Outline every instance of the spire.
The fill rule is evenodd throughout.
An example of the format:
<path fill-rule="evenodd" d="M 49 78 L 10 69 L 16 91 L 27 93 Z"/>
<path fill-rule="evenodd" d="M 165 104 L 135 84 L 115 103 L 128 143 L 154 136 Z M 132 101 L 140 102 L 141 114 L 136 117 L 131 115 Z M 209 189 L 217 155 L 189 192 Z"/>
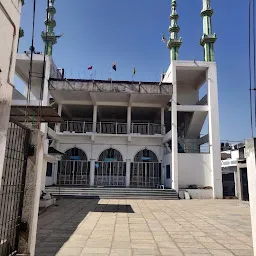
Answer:
<path fill-rule="evenodd" d="M 214 44 L 217 39 L 217 37 L 215 33 L 213 35 L 212 30 L 212 25 L 211 18 L 213 14 L 214 13 L 212 8 L 210 6 L 210 0 L 203 0 L 203 10 L 201 11 L 201 15 L 203 18 L 203 35 L 200 41 L 200 43 L 204 48 L 204 60 L 208 62 L 213 62 L 214 60 Z"/>
<path fill-rule="evenodd" d="M 43 30 L 42 34 L 42 38 L 45 44 L 45 49 L 46 55 L 51 56 L 52 54 L 52 49 L 53 45 L 57 43 L 57 37 L 55 36 L 54 29 L 56 25 L 56 21 L 54 20 L 54 16 L 56 12 L 54 5 L 55 0 L 48 0 L 49 5 L 48 6 L 46 10 L 47 10 L 48 17 L 45 21 L 45 23 L 47 31 L 46 34 Z"/>
<path fill-rule="evenodd" d="M 178 38 L 178 33 L 180 30 L 179 25 L 178 27 L 177 22 L 179 18 L 179 16 L 176 10 L 177 6 L 176 0 L 172 0 L 172 3 L 171 7 L 172 11 L 170 16 L 171 24 L 169 27 L 170 37 L 168 43 L 168 47 L 170 50 L 170 57 L 171 61 L 176 60 L 178 60 L 178 57 L 179 49 L 182 43 L 182 39 L 180 38 Z"/>

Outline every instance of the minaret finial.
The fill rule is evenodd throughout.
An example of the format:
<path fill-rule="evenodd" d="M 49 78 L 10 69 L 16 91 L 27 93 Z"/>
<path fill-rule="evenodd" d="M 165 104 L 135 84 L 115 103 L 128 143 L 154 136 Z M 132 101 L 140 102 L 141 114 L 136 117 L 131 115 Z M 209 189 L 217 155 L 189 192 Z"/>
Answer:
<path fill-rule="evenodd" d="M 213 62 L 214 60 L 214 44 L 217 39 L 217 37 L 215 33 L 213 35 L 212 30 L 212 25 L 211 18 L 213 14 L 213 10 L 210 6 L 210 0 L 203 0 L 203 10 L 201 11 L 201 15 L 203 18 L 203 36 L 201 39 L 200 43 L 204 48 L 204 60 L 208 62 Z"/>
<path fill-rule="evenodd" d="M 42 34 L 42 38 L 45 44 L 45 49 L 46 55 L 50 56 L 52 55 L 52 51 L 53 45 L 57 43 L 57 37 L 55 36 L 54 29 L 56 25 L 56 20 L 55 22 L 54 16 L 56 12 L 54 5 L 55 0 L 48 0 L 49 5 L 46 10 L 47 10 L 48 16 L 46 20 L 45 19 L 45 24 L 47 29 L 46 34 L 43 30 Z"/>
<path fill-rule="evenodd" d="M 170 16 L 171 24 L 169 27 L 170 37 L 168 43 L 168 47 L 170 50 L 170 57 L 171 61 L 176 60 L 178 60 L 179 49 L 182 43 L 182 39 L 180 38 L 178 38 L 178 33 L 180 30 L 179 25 L 178 27 L 177 22 L 179 18 L 179 16 L 176 10 L 177 9 L 177 5 L 176 0 L 172 0 L 172 2 L 171 7 L 172 11 Z"/>

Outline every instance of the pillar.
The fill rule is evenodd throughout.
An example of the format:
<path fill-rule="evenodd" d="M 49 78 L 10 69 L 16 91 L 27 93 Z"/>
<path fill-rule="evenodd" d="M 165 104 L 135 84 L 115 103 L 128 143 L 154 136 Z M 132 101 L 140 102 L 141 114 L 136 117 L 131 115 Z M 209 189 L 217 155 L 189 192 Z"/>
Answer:
<path fill-rule="evenodd" d="M 131 165 L 131 160 L 127 160 L 126 163 L 126 187 L 130 187 L 130 179 Z"/>
<path fill-rule="evenodd" d="M 256 140 L 254 137 L 253 139 L 249 139 L 245 141 L 246 151 L 247 172 L 248 178 L 248 184 L 249 192 L 250 204 L 251 218 L 252 234 L 254 249 L 254 255 L 256 255 L 256 170 Z"/>
<path fill-rule="evenodd" d="M 98 106 L 96 105 L 94 105 L 93 110 L 93 133 L 96 133 L 97 121 L 97 111 L 98 113 L 97 109 L 98 111 Z"/>
<path fill-rule="evenodd" d="M 62 116 L 62 104 L 59 104 L 58 107 L 58 115 L 61 116 Z M 60 130 L 61 127 L 61 125 L 59 122 L 56 126 L 56 132 L 60 132 L 61 128 Z"/>
<path fill-rule="evenodd" d="M 176 67 L 175 63 L 172 63 L 172 77 L 173 91 L 171 104 L 172 104 L 171 110 L 172 112 L 172 188 L 176 190 L 178 192 L 179 187 L 178 178 L 178 142 L 177 123 L 177 86 L 176 71 Z"/>
<path fill-rule="evenodd" d="M 161 108 L 161 134 L 164 135 L 165 133 L 165 109 L 163 108 Z"/>
<path fill-rule="evenodd" d="M 95 174 L 95 160 L 93 159 L 91 159 L 90 164 L 90 185 L 91 187 L 94 186 Z"/>
<path fill-rule="evenodd" d="M 218 199 L 223 198 L 222 172 L 221 167 L 220 139 L 219 116 L 218 97 L 217 78 L 217 74 L 216 63 L 211 63 L 209 67 L 207 72 L 208 84 L 208 105 L 209 109 L 208 113 L 209 119 L 209 136 L 210 152 L 210 156 L 212 175 L 213 198 Z"/>
<path fill-rule="evenodd" d="M 127 111 L 127 134 L 130 134 L 131 132 L 131 106 L 128 106 Z"/>

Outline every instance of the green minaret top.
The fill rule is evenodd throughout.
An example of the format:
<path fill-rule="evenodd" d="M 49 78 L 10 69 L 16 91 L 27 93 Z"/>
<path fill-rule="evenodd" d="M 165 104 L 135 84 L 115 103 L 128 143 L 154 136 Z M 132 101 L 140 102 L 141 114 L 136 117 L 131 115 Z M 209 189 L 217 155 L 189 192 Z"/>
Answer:
<path fill-rule="evenodd" d="M 172 2 L 171 7 L 172 11 L 170 16 L 171 24 L 169 27 L 170 37 L 168 43 L 168 47 L 170 50 L 170 57 L 171 61 L 174 60 L 178 60 L 178 57 L 179 49 L 182 43 L 182 39 L 180 38 L 178 38 L 178 33 L 180 30 L 179 25 L 178 27 L 177 22 L 179 18 L 179 16 L 176 10 L 177 9 L 177 5 L 176 0 L 172 0 Z"/>
<path fill-rule="evenodd" d="M 215 33 L 213 35 L 212 30 L 212 25 L 211 18 L 213 14 L 213 10 L 210 6 L 210 0 L 203 0 L 203 10 L 201 11 L 201 15 L 203 18 L 203 35 L 201 39 L 200 43 L 204 48 L 204 60 L 208 62 L 213 62 L 214 60 L 214 44 L 217 39 L 217 37 Z"/>
<path fill-rule="evenodd" d="M 49 5 L 46 10 L 47 10 L 48 16 L 46 20 L 45 19 L 45 23 L 47 30 L 46 34 L 43 30 L 42 34 L 42 38 L 45 43 L 45 47 L 46 55 L 50 56 L 52 55 L 52 51 L 53 45 L 57 43 L 57 36 L 55 36 L 54 29 L 56 25 L 56 21 L 54 20 L 54 16 L 56 12 L 54 5 L 55 0 L 49 0 Z"/>

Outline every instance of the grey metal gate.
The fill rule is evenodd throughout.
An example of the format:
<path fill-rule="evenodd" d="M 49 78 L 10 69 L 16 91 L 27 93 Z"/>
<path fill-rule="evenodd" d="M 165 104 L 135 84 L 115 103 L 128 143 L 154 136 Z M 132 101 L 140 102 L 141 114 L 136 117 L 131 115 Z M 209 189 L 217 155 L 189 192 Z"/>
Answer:
<path fill-rule="evenodd" d="M 160 184 L 161 182 L 161 163 L 151 162 L 133 162 L 135 163 L 131 163 L 131 180 L 130 182 L 131 186 L 136 187 L 146 187 L 153 188 Z"/>
<path fill-rule="evenodd" d="M 100 162 L 96 162 L 95 175 L 95 185 L 101 186 L 122 187 L 126 185 L 126 163 L 117 161 L 112 162 L 102 161 L 98 161 Z"/>
<path fill-rule="evenodd" d="M 64 161 L 59 161 L 58 180 L 58 185 L 85 185 L 85 186 L 89 185 L 90 179 L 90 162 L 81 160 L 62 160 Z"/>
<path fill-rule="evenodd" d="M 26 173 L 28 153 L 29 139 L 30 133 L 29 129 L 19 124 L 10 121 L 7 137 L 7 142 L 5 154 L 5 158 L 0 190 L 0 256 L 14 255 L 17 254 L 19 240 L 19 236 L 21 228 L 21 221 L 26 177 Z"/>

